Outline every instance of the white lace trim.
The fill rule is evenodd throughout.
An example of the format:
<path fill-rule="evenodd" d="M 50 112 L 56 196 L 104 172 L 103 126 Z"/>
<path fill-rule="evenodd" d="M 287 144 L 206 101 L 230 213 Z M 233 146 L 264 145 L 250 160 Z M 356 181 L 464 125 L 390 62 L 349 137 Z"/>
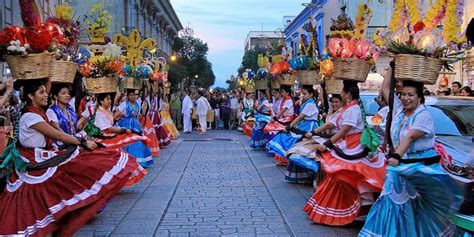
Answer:
<path fill-rule="evenodd" d="M 390 186 L 389 190 L 383 189 L 381 195 L 379 196 L 387 196 L 396 204 L 400 204 L 398 205 L 404 204 L 410 200 L 412 200 L 420 196 L 418 192 L 412 195 L 409 194 L 406 187 L 406 183 L 403 181 L 401 181 L 402 187 L 403 187 L 400 193 L 396 193 L 395 188 L 393 182 Z"/>

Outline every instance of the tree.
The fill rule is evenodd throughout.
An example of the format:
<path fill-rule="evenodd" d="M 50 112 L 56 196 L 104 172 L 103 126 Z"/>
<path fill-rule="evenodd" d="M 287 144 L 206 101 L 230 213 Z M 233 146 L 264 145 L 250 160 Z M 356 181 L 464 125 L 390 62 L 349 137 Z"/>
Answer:
<path fill-rule="evenodd" d="M 212 65 L 207 58 L 207 54 L 209 49 L 207 44 L 200 39 L 195 37 L 192 28 L 188 27 L 179 32 L 179 37 L 174 38 L 172 47 L 173 51 L 177 52 L 178 60 L 170 65 L 169 70 L 169 77 L 172 84 L 181 82 L 186 78 L 185 83 L 185 87 L 189 87 L 193 82 L 198 86 L 207 88 L 214 84 L 215 80 L 215 76 L 212 69 Z M 196 74 L 198 76 L 197 81 L 195 78 Z"/>

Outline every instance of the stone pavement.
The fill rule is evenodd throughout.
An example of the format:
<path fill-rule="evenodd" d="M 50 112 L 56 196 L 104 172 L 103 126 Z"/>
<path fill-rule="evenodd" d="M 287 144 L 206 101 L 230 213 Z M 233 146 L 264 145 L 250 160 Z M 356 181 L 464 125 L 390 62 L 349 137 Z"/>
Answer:
<path fill-rule="evenodd" d="M 161 151 L 161 156 L 155 159 L 155 165 L 149 169 L 147 177 L 139 184 L 122 190 L 108 205 L 104 212 L 98 215 L 95 221 L 83 227 L 77 236 L 237 236 L 355 236 L 361 227 L 361 222 L 347 227 L 339 228 L 313 224 L 302 210 L 306 202 L 312 193 L 312 187 L 287 183 L 284 179 L 283 169 L 276 167 L 273 159 L 261 151 L 254 151 L 249 148 L 249 139 L 237 131 L 211 131 L 208 135 L 189 134 L 183 136 Z"/>

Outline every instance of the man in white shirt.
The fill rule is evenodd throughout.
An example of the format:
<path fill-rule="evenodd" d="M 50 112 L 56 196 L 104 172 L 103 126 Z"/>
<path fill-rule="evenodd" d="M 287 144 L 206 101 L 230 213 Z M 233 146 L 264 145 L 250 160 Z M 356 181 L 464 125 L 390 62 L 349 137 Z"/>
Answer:
<path fill-rule="evenodd" d="M 230 116 L 230 127 L 233 128 L 235 123 L 236 123 L 238 107 L 239 107 L 238 100 L 235 90 L 234 92 L 233 90 L 231 95 L 230 102 L 230 107 L 231 111 Z"/>
<path fill-rule="evenodd" d="M 183 123 L 184 125 L 183 132 L 186 133 L 191 133 L 192 129 L 192 122 L 191 117 L 192 115 L 193 103 L 190 97 L 187 92 L 188 91 L 185 91 L 183 92 L 185 96 L 182 102 Z"/>

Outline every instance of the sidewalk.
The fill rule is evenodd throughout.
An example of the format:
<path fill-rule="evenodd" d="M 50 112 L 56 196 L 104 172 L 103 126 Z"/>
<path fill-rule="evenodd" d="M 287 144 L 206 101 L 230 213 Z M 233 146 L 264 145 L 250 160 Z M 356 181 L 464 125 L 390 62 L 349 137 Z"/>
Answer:
<path fill-rule="evenodd" d="M 283 170 L 275 166 L 272 158 L 259 151 L 254 151 L 249 148 L 249 139 L 236 131 L 221 130 L 217 131 L 211 130 L 208 135 L 186 134 L 163 150 L 143 182 L 133 187 L 122 190 L 108 205 L 104 212 L 98 215 L 96 220 L 82 229 L 76 236 L 260 236 L 356 236 L 361 223 L 343 228 L 330 227 L 313 224 L 302 210 L 306 202 L 312 193 L 312 187 L 285 183 Z"/>

